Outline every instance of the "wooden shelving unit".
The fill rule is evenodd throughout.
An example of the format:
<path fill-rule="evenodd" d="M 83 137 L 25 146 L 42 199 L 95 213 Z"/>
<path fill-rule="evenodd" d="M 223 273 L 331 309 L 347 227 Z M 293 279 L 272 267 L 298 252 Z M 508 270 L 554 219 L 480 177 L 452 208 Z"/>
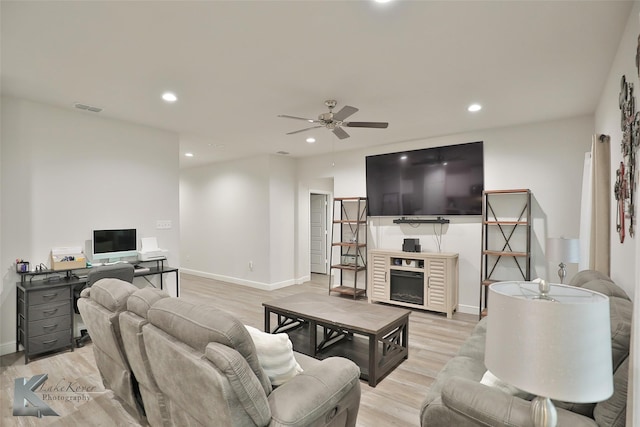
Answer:
<path fill-rule="evenodd" d="M 333 218 L 332 223 L 331 270 L 329 276 L 329 294 L 333 292 L 351 296 L 355 299 L 361 296 L 367 296 L 367 275 L 361 273 L 367 270 L 366 240 L 367 234 L 366 226 L 367 222 L 367 215 L 366 198 L 360 197 L 346 197 L 344 198 L 334 198 Z M 339 262 L 334 264 L 334 250 L 339 256 Z M 364 277 L 364 285 L 359 287 L 358 277 Z M 338 285 L 334 284 L 334 270 L 338 280 Z"/>
<path fill-rule="evenodd" d="M 482 249 L 479 315 L 480 319 L 488 314 L 488 288 L 490 284 L 500 281 L 513 280 L 522 280 L 529 281 L 531 273 L 531 191 L 527 189 L 515 189 L 511 190 L 483 191 Z"/>

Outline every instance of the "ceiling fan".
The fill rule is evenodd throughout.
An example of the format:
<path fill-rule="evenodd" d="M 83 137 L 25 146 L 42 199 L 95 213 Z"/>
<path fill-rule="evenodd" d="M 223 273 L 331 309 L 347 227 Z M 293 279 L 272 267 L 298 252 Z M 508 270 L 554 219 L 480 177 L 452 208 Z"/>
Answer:
<path fill-rule="evenodd" d="M 358 111 L 358 109 L 348 105 L 341 108 L 337 113 L 333 113 L 333 110 L 337 104 L 337 100 L 327 100 L 324 104 L 328 107 L 329 112 L 320 114 L 317 120 L 287 115 L 277 115 L 280 117 L 300 120 L 304 120 L 315 125 L 310 127 L 287 133 L 289 135 L 298 133 L 312 129 L 324 127 L 331 130 L 340 139 L 344 139 L 350 136 L 342 127 L 378 128 L 388 128 L 388 122 L 363 122 L 345 121 L 345 119 Z"/>

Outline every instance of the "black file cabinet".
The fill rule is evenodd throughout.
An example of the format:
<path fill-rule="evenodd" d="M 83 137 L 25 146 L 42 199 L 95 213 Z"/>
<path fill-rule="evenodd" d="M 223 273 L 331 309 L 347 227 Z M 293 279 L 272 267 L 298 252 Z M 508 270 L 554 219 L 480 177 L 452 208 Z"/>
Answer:
<path fill-rule="evenodd" d="M 17 284 L 17 327 L 16 350 L 18 352 L 20 343 L 24 348 L 25 364 L 34 356 L 39 354 L 67 349 L 73 350 L 73 292 L 74 285 L 82 283 L 71 278 L 67 278 L 51 282 L 47 281 L 21 282 Z"/>

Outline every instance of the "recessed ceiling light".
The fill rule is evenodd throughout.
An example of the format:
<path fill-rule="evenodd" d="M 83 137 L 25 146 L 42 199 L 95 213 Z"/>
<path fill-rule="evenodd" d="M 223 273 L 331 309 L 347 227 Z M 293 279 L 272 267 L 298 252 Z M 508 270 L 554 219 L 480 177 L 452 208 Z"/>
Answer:
<path fill-rule="evenodd" d="M 374 0 L 374 2 L 379 3 L 387 3 L 393 1 L 391 0 Z"/>
<path fill-rule="evenodd" d="M 167 102 L 173 102 L 177 101 L 177 97 L 174 93 L 168 92 L 164 92 L 161 98 Z"/>
<path fill-rule="evenodd" d="M 312 137 L 308 137 L 307 139 L 306 137 L 306 142 L 309 143 L 315 143 L 316 141 L 316 139 Z"/>
<path fill-rule="evenodd" d="M 406 160 L 408 158 L 407 155 L 403 155 L 399 158 L 402 160 Z"/>
<path fill-rule="evenodd" d="M 194 154 L 190 152 L 188 152 L 184 154 L 186 158 L 187 157 L 194 157 Z"/>
<path fill-rule="evenodd" d="M 476 112 L 481 110 L 482 108 L 483 107 L 479 104 L 475 103 L 470 105 L 469 104 L 468 111 L 471 112 Z"/>

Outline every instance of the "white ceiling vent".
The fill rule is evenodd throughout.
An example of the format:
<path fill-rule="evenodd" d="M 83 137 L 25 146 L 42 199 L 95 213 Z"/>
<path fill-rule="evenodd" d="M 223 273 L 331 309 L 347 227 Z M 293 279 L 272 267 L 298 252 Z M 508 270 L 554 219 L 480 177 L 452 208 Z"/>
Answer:
<path fill-rule="evenodd" d="M 75 103 L 74 106 L 79 109 L 84 110 L 85 110 L 97 113 L 101 112 L 103 109 L 99 107 L 92 106 L 80 103 Z"/>

